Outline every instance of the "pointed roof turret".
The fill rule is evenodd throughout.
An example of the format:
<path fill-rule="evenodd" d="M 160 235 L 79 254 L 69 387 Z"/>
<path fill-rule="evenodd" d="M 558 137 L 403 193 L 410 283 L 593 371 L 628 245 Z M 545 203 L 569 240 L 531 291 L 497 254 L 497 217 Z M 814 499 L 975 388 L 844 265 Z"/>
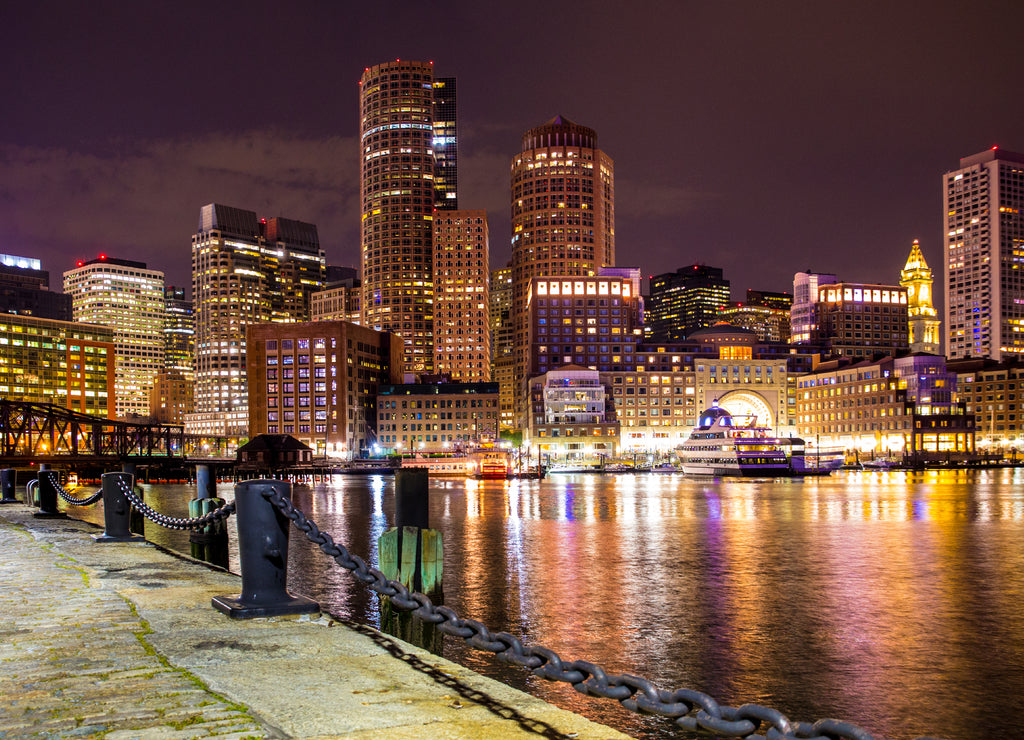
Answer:
<path fill-rule="evenodd" d="M 919 241 L 915 239 L 913 243 L 911 251 L 904 269 L 904 271 L 919 270 L 929 270 L 929 267 L 920 248 Z"/>

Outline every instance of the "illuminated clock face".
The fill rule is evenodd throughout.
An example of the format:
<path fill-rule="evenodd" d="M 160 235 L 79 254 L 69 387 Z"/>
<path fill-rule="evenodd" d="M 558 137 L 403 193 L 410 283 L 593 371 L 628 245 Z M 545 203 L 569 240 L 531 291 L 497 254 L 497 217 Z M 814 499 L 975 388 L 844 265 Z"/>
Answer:
<path fill-rule="evenodd" d="M 915 292 L 915 288 L 913 284 L 912 284 L 907 287 L 908 297 L 913 297 L 913 296 Z"/>

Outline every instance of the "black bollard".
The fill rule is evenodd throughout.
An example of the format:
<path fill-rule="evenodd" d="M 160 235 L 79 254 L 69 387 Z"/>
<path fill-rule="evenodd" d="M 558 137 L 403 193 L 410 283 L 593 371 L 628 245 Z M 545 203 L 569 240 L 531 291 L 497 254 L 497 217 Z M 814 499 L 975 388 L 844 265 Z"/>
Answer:
<path fill-rule="evenodd" d="M 92 535 L 95 542 L 144 542 L 146 538 L 132 533 L 129 528 L 131 507 L 128 500 L 121 487 L 122 483 L 129 488 L 134 485 L 134 479 L 130 474 L 121 472 L 111 472 L 102 474 L 102 493 L 104 508 L 105 530 L 103 535 Z"/>
<path fill-rule="evenodd" d="M 288 483 L 270 480 L 255 480 L 237 484 L 235 490 L 239 556 L 242 580 L 242 591 L 240 595 L 213 597 L 212 606 L 232 618 L 250 618 L 314 613 L 319 611 L 318 603 L 308 598 L 290 595 L 286 589 L 289 522 L 262 493 L 269 488 L 279 492 L 290 500 L 292 488 Z"/>
<path fill-rule="evenodd" d="M 12 468 L 0 469 L 0 492 L 2 492 L 2 498 L 0 498 L 0 504 L 18 503 L 15 493 L 16 479 L 16 470 Z"/>
<path fill-rule="evenodd" d="M 428 470 L 424 468 L 400 468 L 395 470 L 395 526 L 400 529 L 404 527 L 429 528 L 429 485 Z"/>
<path fill-rule="evenodd" d="M 57 509 L 58 489 L 61 472 L 52 470 L 39 470 L 38 487 L 39 510 L 33 513 L 36 518 L 64 518 L 68 516 Z"/>

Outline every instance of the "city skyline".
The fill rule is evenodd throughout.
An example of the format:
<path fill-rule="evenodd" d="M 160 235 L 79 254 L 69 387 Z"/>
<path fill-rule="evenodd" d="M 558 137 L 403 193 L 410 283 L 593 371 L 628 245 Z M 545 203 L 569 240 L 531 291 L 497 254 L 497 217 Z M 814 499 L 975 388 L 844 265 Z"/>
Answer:
<path fill-rule="evenodd" d="M 249 42 L 279 18 L 279 8 L 265 4 L 204 9 L 186 4 L 141 9 L 116 4 L 102 12 L 44 3 L 11 11 L 12 42 L 1 53 L 17 74 L 4 81 L 10 108 L 0 126 L 4 197 L 0 199 L 0 238 L 7 253 L 36 255 L 54 273 L 101 253 L 142 258 L 167 274 L 168 284 L 188 285 L 189 243 L 195 210 L 210 201 L 237 204 L 318 224 L 329 263 L 359 265 L 358 80 L 363 68 L 396 58 L 434 60 L 439 74 L 459 79 L 460 184 L 468 206 L 489 211 L 493 267 L 510 259 L 508 163 L 523 132 L 559 114 L 595 129 L 616 165 L 618 261 L 654 275 L 698 262 L 722 268 L 739 294 L 749 288 L 787 291 L 796 270 L 832 272 L 849 281 L 892 282 L 902 266 L 904 246 L 917 238 L 930 265 L 942 265 L 941 180 L 962 158 L 992 147 L 1024 150 L 1023 108 L 1008 50 L 1024 9 L 1013 3 L 931 5 L 927 19 L 911 6 L 790 4 L 787 12 L 751 3 L 699 8 L 650 4 L 645 11 L 595 2 L 582 20 L 575 8 L 535 4 L 486 10 L 456 2 L 439 22 L 433 9 L 404 3 L 367 11 L 357 22 L 338 5 L 313 3 L 283 21 L 291 43 L 286 63 Z M 954 105 L 957 88 L 970 92 L 972 106 Z M 421 32 L 428 20 L 440 23 L 440 38 Z M 388 34 L 367 32 L 389 22 Z M 970 45 L 970 56 L 950 52 Z"/>

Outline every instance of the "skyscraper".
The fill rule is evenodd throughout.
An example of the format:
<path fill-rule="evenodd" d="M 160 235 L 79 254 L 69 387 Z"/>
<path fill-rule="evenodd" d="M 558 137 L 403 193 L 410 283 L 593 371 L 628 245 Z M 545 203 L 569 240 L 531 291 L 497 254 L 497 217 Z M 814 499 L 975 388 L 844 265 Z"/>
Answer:
<path fill-rule="evenodd" d="M 515 427 L 514 410 L 514 323 L 512 319 L 512 269 L 510 263 L 505 266 L 491 271 L 489 287 L 489 321 L 491 337 L 491 381 L 499 384 L 499 398 L 502 430 L 511 430 Z"/>
<path fill-rule="evenodd" d="M 595 130 L 557 116 L 546 123 L 524 133 L 520 152 L 513 158 L 511 166 L 511 207 L 513 294 L 513 317 L 516 322 L 515 346 L 516 398 L 525 401 L 523 382 L 527 368 L 527 346 L 526 297 L 532 280 L 541 277 L 593 276 L 601 267 L 615 265 L 614 186 L 614 161 L 598 148 Z M 521 416 L 525 407 L 516 404 Z"/>
<path fill-rule="evenodd" d="M 901 272 L 900 285 L 907 289 L 909 326 L 909 341 L 911 351 L 939 354 L 940 348 L 940 329 L 941 323 L 932 302 L 932 292 L 933 280 L 932 273 L 921 251 L 918 240 L 914 240 L 906 265 Z"/>
<path fill-rule="evenodd" d="M 319 243 L 315 225 L 281 218 L 259 219 L 254 212 L 210 203 L 201 209 L 198 229 L 192 240 L 193 300 L 195 316 L 195 412 L 185 419 L 190 433 L 230 436 L 247 434 L 248 424 L 245 331 L 248 323 L 308 321 L 311 293 L 323 286 L 326 259 Z"/>
<path fill-rule="evenodd" d="M 435 78 L 434 84 L 433 121 L 433 139 L 435 207 L 439 210 L 458 210 L 458 145 L 457 122 L 457 90 L 456 77 Z"/>
<path fill-rule="evenodd" d="M 164 327 L 165 347 L 164 370 L 181 374 L 184 378 L 190 381 L 194 379 L 194 355 L 195 321 L 192 301 L 185 298 L 185 289 L 167 285 L 164 292 L 166 311 Z"/>
<path fill-rule="evenodd" d="M 491 378 L 490 355 L 490 329 L 488 322 L 489 238 L 486 212 L 481 210 L 449 210 L 435 212 L 433 237 L 435 297 L 435 340 L 434 365 L 436 373 L 449 375 L 453 381 L 470 383 L 489 382 Z"/>
<path fill-rule="evenodd" d="M 434 335 L 432 255 L 432 228 L 435 200 L 435 174 L 434 141 L 435 81 L 431 62 L 395 61 L 366 68 L 360 82 L 361 238 L 364 325 L 372 329 L 397 333 L 403 338 L 405 368 L 407 372 L 428 373 L 433 371 Z M 454 151 L 445 148 L 446 162 L 455 162 Z M 453 185 L 456 180 L 446 168 L 445 181 Z M 455 120 L 444 102 L 442 116 Z"/>
<path fill-rule="evenodd" d="M 680 341 L 699 329 L 709 327 L 718 320 L 719 311 L 730 303 L 730 282 L 724 278 L 722 268 L 693 264 L 673 272 L 651 277 L 649 298 L 646 305 L 646 339 L 653 342 L 667 342 Z"/>
<path fill-rule="evenodd" d="M 96 259 L 79 262 L 76 267 L 64 273 L 64 292 L 71 295 L 74 319 L 78 322 L 108 326 L 114 329 L 115 357 L 115 406 L 118 419 L 133 415 L 149 416 L 149 392 L 159 371 L 163 370 L 165 347 L 164 326 L 166 314 L 164 298 L 164 273 L 148 269 L 145 263 L 102 256 Z"/>
<path fill-rule="evenodd" d="M 997 359 L 1019 357 L 1024 351 L 1024 236 L 1024 154 L 993 149 L 960 159 L 960 168 L 944 174 L 944 276 L 947 293 L 945 309 L 946 353 L 949 358 L 986 357 Z"/>

